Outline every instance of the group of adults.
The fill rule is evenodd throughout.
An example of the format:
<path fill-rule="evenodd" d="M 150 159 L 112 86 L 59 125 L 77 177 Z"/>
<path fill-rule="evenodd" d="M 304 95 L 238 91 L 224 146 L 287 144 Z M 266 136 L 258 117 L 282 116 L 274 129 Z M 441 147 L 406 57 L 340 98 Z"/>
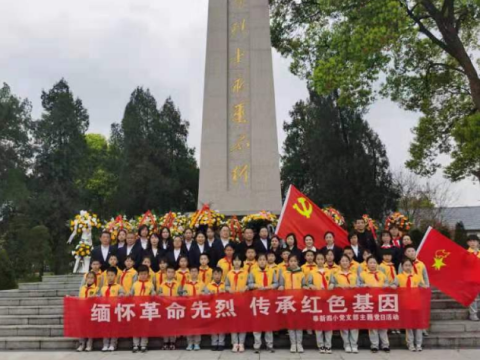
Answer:
<path fill-rule="evenodd" d="M 157 232 L 150 234 L 147 225 L 141 225 L 136 233 L 120 230 L 117 235 L 117 241 L 116 245 L 111 245 L 111 234 L 107 231 L 102 232 L 100 239 L 101 245 L 96 247 L 92 250 L 92 261 L 96 260 L 100 262 L 102 271 L 109 267 L 109 257 L 116 254 L 118 261 L 118 266 L 123 270 L 126 257 L 131 255 L 135 260 L 135 267 L 140 266 L 145 257 L 150 257 L 152 270 L 156 272 L 159 270 L 159 263 L 161 259 L 166 259 L 170 265 L 178 269 L 178 262 L 181 257 L 187 257 L 191 266 L 199 266 L 200 255 L 205 254 L 209 256 L 211 267 L 215 267 L 218 261 L 225 257 L 225 248 L 229 245 L 234 248 L 236 253 L 245 258 L 247 250 L 251 248 L 255 249 L 256 254 L 271 252 L 275 254 L 277 263 L 282 261 L 281 255 L 283 250 L 287 249 L 302 261 L 304 252 L 308 250 L 325 252 L 331 249 L 334 253 L 336 263 L 340 260 L 344 250 L 335 244 L 335 235 L 331 232 L 327 232 L 324 236 L 326 246 L 321 249 L 314 248 L 315 240 L 312 235 L 305 236 L 303 239 L 297 240 L 295 234 L 289 234 L 284 240 L 275 235 L 271 236 L 268 227 L 264 226 L 259 228 L 258 233 L 252 228 L 244 229 L 241 242 L 232 241 L 229 227 L 225 225 L 220 227 L 217 232 L 211 227 L 194 232 L 192 228 L 186 228 L 181 235 L 172 235 L 169 228 L 163 227 Z M 368 249 L 371 254 L 380 254 L 382 247 L 389 246 L 400 249 L 403 245 L 399 229 L 394 226 L 388 231 L 391 237 L 388 244 L 376 241 L 371 231 L 367 231 L 364 219 L 360 218 L 355 221 L 355 230 L 349 235 L 350 245 L 354 253 L 354 259 L 359 262 L 363 261 L 363 249 Z M 298 245 L 298 241 L 304 241 L 302 251 Z"/>

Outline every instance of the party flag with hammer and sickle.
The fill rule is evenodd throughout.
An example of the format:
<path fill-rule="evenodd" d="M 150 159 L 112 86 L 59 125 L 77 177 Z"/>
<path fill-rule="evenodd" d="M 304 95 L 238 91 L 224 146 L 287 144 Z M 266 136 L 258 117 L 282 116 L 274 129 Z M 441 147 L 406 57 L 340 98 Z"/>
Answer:
<path fill-rule="evenodd" d="M 294 233 L 298 241 L 298 248 L 302 250 L 305 246 L 303 239 L 305 235 L 309 234 L 314 236 L 316 249 L 319 250 L 326 245 L 324 240 L 324 236 L 327 231 L 333 232 L 335 236 L 335 245 L 343 248 L 349 245 L 348 236 L 347 232 L 339 226 L 305 195 L 298 190 L 295 186 L 291 185 L 287 194 L 277 228 L 277 235 L 284 239 L 289 233 Z"/>
<path fill-rule="evenodd" d="M 469 306 L 475 299 L 480 292 L 480 259 L 472 255 L 466 250 L 433 228 L 429 228 L 418 250 L 418 259 L 424 263 L 429 277 L 430 284 L 465 306 Z"/>

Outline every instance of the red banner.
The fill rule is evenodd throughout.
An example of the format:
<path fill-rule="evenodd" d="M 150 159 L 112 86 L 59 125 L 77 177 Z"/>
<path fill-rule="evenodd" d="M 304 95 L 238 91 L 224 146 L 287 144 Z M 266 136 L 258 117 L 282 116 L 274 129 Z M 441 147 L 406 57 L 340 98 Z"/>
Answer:
<path fill-rule="evenodd" d="M 433 228 L 429 228 L 418 250 L 417 256 L 425 265 L 427 270 L 430 283 L 444 293 L 448 295 L 463 305 L 468 306 L 474 301 L 480 292 L 480 261 L 476 256 L 471 254 L 466 250 Z"/>
<path fill-rule="evenodd" d="M 276 331 L 284 329 L 327 330 L 356 329 L 425 329 L 429 327 L 431 293 L 429 289 L 359 289 L 337 289 L 330 291 L 293 290 L 287 291 L 250 291 L 245 293 L 210 295 L 194 297 L 141 297 L 93 298 L 83 299 L 68 297 L 64 298 L 64 335 L 68 337 L 84 338 L 121 337 L 153 337 L 225 333 Z"/>
<path fill-rule="evenodd" d="M 305 235 L 310 234 L 315 237 L 315 246 L 318 251 L 326 245 L 324 238 L 325 233 L 329 231 L 333 232 L 335 236 L 335 245 L 343 248 L 350 245 L 347 231 L 339 226 L 314 203 L 294 186 L 292 184 L 288 191 L 276 231 L 279 236 L 284 239 L 289 233 L 293 233 L 297 236 L 299 250 L 305 247 L 303 240 Z"/>

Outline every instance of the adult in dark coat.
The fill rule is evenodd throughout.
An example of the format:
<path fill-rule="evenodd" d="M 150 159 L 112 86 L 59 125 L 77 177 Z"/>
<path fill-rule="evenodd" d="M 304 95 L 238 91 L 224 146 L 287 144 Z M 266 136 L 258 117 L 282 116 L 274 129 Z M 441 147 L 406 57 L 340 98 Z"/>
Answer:
<path fill-rule="evenodd" d="M 118 231 L 117 236 L 117 242 L 114 246 L 113 244 L 114 252 L 116 254 L 118 254 L 118 251 L 125 246 L 126 246 L 126 242 L 127 230 L 123 229 L 122 229 Z"/>
<path fill-rule="evenodd" d="M 214 261 L 211 263 L 212 267 L 216 266 L 219 260 L 225 257 L 225 247 L 230 244 L 236 250 L 236 244 L 230 240 L 230 230 L 227 225 L 223 225 L 220 229 L 220 237 L 219 241 L 215 242 L 212 249 L 212 257 Z"/>
<path fill-rule="evenodd" d="M 296 236 L 294 233 L 291 233 L 286 236 L 285 242 L 286 240 L 286 246 L 284 247 L 290 251 L 290 255 L 295 255 L 297 258 L 299 262 L 301 262 L 303 258 L 302 252 L 298 247 Z"/>
<path fill-rule="evenodd" d="M 260 228 L 259 233 L 259 237 L 255 242 L 255 248 L 257 255 L 261 254 L 265 254 L 269 251 L 271 243 L 270 239 L 268 238 L 269 232 L 268 233 L 268 228 L 264 226 Z"/>
<path fill-rule="evenodd" d="M 326 255 L 327 250 L 332 250 L 334 253 L 335 261 L 338 265 L 343 254 L 343 249 L 335 245 L 335 240 L 334 233 L 329 231 L 325 233 L 324 238 L 325 241 L 327 245 L 321 249 L 319 250 L 322 254 Z"/>
<path fill-rule="evenodd" d="M 109 262 L 110 256 L 114 254 L 114 247 L 110 245 L 111 239 L 111 234 L 107 231 L 103 231 L 100 238 L 101 245 L 97 247 L 94 247 L 91 253 L 91 262 L 95 261 L 99 261 L 101 265 L 101 270 L 104 271 L 109 267 Z"/>
<path fill-rule="evenodd" d="M 172 240 L 170 229 L 166 227 L 162 227 L 164 228 L 161 228 L 159 233 L 160 235 L 160 241 L 159 246 L 165 253 L 171 249 L 173 248 L 173 238 Z"/>
<path fill-rule="evenodd" d="M 356 232 L 353 232 L 349 234 L 349 239 L 350 245 L 354 254 L 353 260 L 357 261 L 359 263 L 363 262 L 363 254 L 364 248 L 362 248 L 359 244 L 358 240 L 358 236 Z"/>
<path fill-rule="evenodd" d="M 241 256 L 244 261 L 246 257 L 246 251 L 251 248 L 255 249 L 254 230 L 251 228 L 245 228 L 243 232 L 243 236 L 242 241 L 237 245 L 236 252 L 238 254 Z"/>
<path fill-rule="evenodd" d="M 166 252 L 166 251 L 162 249 L 159 245 L 159 236 L 155 233 L 150 236 L 149 241 L 149 246 L 145 252 L 143 257 L 149 257 L 151 261 L 151 268 L 154 272 L 158 272 L 159 270 L 159 265 L 160 259 L 161 259 L 165 256 Z"/>
<path fill-rule="evenodd" d="M 182 239 L 180 236 L 176 236 L 173 240 L 173 248 L 167 252 L 165 257 L 166 257 L 169 265 L 174 267 L 177 270 L 179 267 L 179 259 L 183 256 L 187 257 L 188 259 L 188 254 L 184 251 Z"/>
<path fill-rule="evenodd" d="M 378 249 L 377 243 L 374 238 L 372 233 L 366 230 L 366 224 L 364 218 L 357 218 L 355 222 L 355 231 L 358 237 L 358 243 L 361 248 L 370 250 L 371 254 L 375 256 L 377 253 L 377 247 Z"/>
<path fill-rule="evenodd" d="M 188 254 L 189 254 L 194 243 L 194 234 L 192 229 L 188 228 L 187 227 L 184 231 L 183 236 L 183 248 L 185 253 Z"/>
<path fill-rule="evenodd" d="M 207 254 L 211 258 L 211 250 L 209 244 L 207 243 L 205 234 L 202 232 L 198 232 L 195 237 L 194 243 L 192 245 L 188 254 L 189 258 L 189 262 L 190 266 L 199 267 L 200 265 L 200 256 L 203 254 Z"/>
<path fill-rule="evenodd" d="M 118 260 L 118 265 L 121 270 L 125 269 L 125 261 L 127 256 L 132 256 L 136 266 L 142 261 L 143 257 L 143 253 L 141 245 L 136 242 L 136 235 L 133 233 L 128 233 L 126 240 L 126 245 L 118 250 L 117 256 Z"/>

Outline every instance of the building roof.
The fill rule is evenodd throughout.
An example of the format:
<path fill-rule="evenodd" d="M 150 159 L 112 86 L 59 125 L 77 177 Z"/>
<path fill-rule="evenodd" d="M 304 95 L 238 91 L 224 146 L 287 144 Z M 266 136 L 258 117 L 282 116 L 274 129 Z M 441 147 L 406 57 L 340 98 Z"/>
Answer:
<path fill-rule="evenodd" d="M 443 222 L 447 224 L 449 227 L 454 228 L 458 222 L 463 222 L 464 226 L 467 231 L 480 230 L 480 206 L 473 206 L 469 207 L 451 207 L 443 209 L 442 212 Z"/>

